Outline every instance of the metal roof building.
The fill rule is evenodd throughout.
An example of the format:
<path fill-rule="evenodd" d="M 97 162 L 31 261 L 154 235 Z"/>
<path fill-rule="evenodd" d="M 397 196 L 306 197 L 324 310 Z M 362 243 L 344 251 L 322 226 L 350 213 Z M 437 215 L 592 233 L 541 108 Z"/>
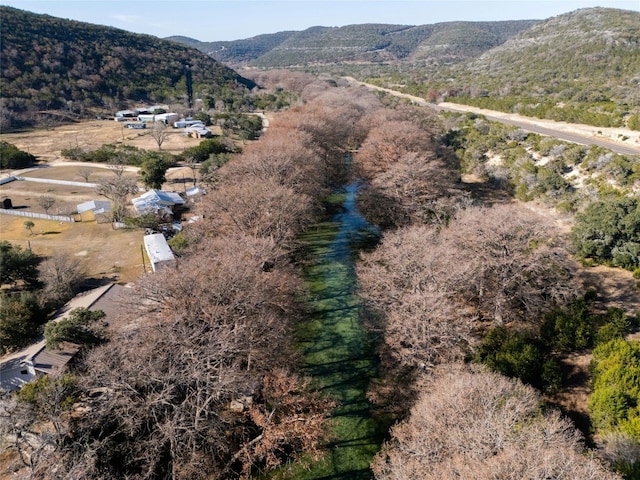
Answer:
<path fill-rule="evenodd" d="M 172 251 L 162 233 L 155 233 L 157 234 L 145 235 L 144 238 L 144 244 L 153 272 L 164 265 L 171 264 L 175 259 Z"/>

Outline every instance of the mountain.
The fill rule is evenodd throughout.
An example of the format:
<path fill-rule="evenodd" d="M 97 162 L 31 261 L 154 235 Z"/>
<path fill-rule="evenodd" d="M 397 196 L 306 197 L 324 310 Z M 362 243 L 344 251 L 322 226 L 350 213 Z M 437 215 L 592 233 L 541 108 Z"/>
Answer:
<path fill-rule="evenodd" d="M 579 10 L 544 21 L 515 36 L 476 59 L 463 65 L 459 72 L 470 74 L 477 81 L 490 84 L 494 78 L 501 84 L 509 83 L 517 87 L 535 84 L 540 86 L 567 89 L 564 96 L 571 95 L 591 86 L 596 92 L 600 87 L 619 91 L 622 84 L 626 84 L 625 88 L 633 88 L 637 94 L 640 80 L 640 12 L 600 8 Z"/>
<path fill-rule="evenodd" d="M 362 24 L 339 27 L 312 27 L 303 31 L 289 31 L 263 35 L 241 40 L 221 42 L 202 42 L 182 37 L 168 37 L 175 41 L 195 47 L 217 59 L 230 65 L 245 65 L 269 68 L 347 63 L 411 63 L 415 61 L 428 61 L 435 64 L 457 62 L 476 56 L 504 42 L 509 38 L 535 24 L 535 20 L 488 22 L 449 22 L 418 26 L 381 24 Z"/>
<path fill-rule="evenodd" d="M 473 59 L 440 71 L 425 72 L 428 77 L 424 83 L 467 98 L 464 102 L 495 109 L 518 112 L 534 116 L 602 126 L 623 126 L 630 118 L 629 113 L 638 113 L 640 106 L 640 13 L 610 8 L 588 8 L 553 17 L 517 34 L 498 46 Z"/>
<path fill-rule="evenodd" d="M 2 90 L 1 94 L 3 105 L 0 117 L 0 125 L 3 129 L 35 124 L 43 111 L 72 116 L 85 114 L 89 111 L 109 112 L 126 107 L 130 102 L 175 103 L 187 104 L 187 76 L 191 76 L 193 94 L 198 97 L 215 96 L 230 89 L 255 86 L 252 82 L 197 49 L 147 35 L 136 34 L 117 29 L 32 13 L 0 5 L 0 15 L 2 19 L 2 41 L 0 45 Z"/>

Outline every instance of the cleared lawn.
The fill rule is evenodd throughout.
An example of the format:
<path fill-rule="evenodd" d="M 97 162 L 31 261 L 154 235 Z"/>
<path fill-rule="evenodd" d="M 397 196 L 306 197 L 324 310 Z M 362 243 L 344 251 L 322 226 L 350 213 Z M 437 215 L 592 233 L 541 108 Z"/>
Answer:
<path fill-rule="evenodd" d="M 45 256 L 55 252 L 65 252 L 80 258 L 90 277 L 108 277 L 115 281 L 124 282 L 134 281 L 144 273 L 142 248 L 144 231 L 113 230 L 110 224 L 98 224 L 94 221 L 72 224 L 13 216 L 0 214 L 0 240 L 7 240 L 27 249 L 29 244 L 35 253 Z M 44 164 L 19 174 L 23 176 L 83 182 L 80 169 L 91 169 L 90 182 L 95 182 L 101 177 L 114 175 L 103 165 L 68 162 L 61 154 L 61 150 L 76 146 L 88 150 L 94 150 L 105 144 L 129 145 L 148 150 L 158 150 L 157 144 L 149 134 L 149 130 L 137 131 L 124 128 L 122 124 L 112 121 L 96 120 L 46 129 L 4 134 L 0 134 L 0 139 L 34 155 Z M 22 181 L 17 181 L 0 186 L 0 201 L 10 197 L 14 208 L 40 213 L 45 213 L 38 203 L 38 196 L 47 195 L 56 198 L 56 204 L 50 209 L 49 214 L 70 214 L 76 210 L 77 204 L 90 200 L 105 198 L 96 195 L 94 188 L 90 187 L 57 185 Z M 202 140 L 185 136 L 182 129 L 168 128 L 168 137 L 161 147 L 164 152 L 179 153 L 188 147 L 198 145 Z M 193 172 L 187 168 L 176 168 L 167 173 L 168 181 L 164 189 L 182 191 L 193 185 Z M 28 219 L 35 224 L 33 235 L 23 226 Z M 138 170 L 132 167 L 124 175 L 136 177 Z"/>
<path fill-rule="evenodd" d="M 149 135 L 150 129 L 138 131 L 124 128 L 123 124 L 114 121 L 102 120 L 96 120 L 74 124 L 58 126 L 50 129 L 35 130 L 13 133 L 7 133 L 0 135 L 0 140 L 7 141 L 15 146 L 36 156 L 40 161 L 51 162 L 65 160 L 61 154 L 61 150 L 73 147 L 79 147 L 86 150 L 94 150 L 105 144 L 128 145 L 147 150 L 158 150 L 157 142 Z M 202 140 L 185 136 L 183 129 L 174 129 L 169 126 L 167 138 L 162 145 L 162 150 L 175 154 L 181 152 L 188 147 L 198 145 Z"/>
<path fill-rule="evenodd" d="M 37 255 L 48 256 L 55 252 L 63 252 L 76 257 L 80 260 L 88 276 L 92 278 L 108 278 L 118 282 L 133 282 L 144 273 L 142 251 L 144 231 L 114 230 L 110 223 L 100 225 L 95 222 L 70 223 L 10 216 L 0 214 L 0 240 L 6 240 L 23 248 L 31 248 Z M 33 235 L 25 227 L 23 223 L 28 220 L 34 222 Z"/>

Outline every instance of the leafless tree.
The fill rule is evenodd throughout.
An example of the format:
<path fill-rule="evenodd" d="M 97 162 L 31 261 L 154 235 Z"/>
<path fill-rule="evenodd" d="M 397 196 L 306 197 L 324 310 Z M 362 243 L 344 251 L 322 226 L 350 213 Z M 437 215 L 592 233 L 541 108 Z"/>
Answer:
<path fill-rule="evenodd" d="M 310 389 L 308 380 L 290 372 L 296 358 L 288 344 L 297 310 L 295 301 L 301 285 L 288 262 L 282 259 L 280 247 L 272 240 L 238 236 L 202 240 L 199 246 L 200 255 L 181 260 L 175 269 L 166 269 L 142 280 L 134 294 L 135 306 L 130 309 L 131 326 L 117 334 L 107 348 L 97 348 L 87 359 L 87 376 L 83 377 L 85 392 L 102 389 L 103 394 L 92 406 L 90 414 L 77 419 L 73 429 L 74 445 L 85 450 L 86 456 L 64 450 L 67 459 L 84 458 L 82 465 L 75 461 L 64 462 L 93 476 L 101 469 L 113 478 L 137 471 L 140 476 L 168 476 L 174 478 L 248 478 L 254 466 L 268 470 L 278 465 L 282 459 L 280 452 L 286 450 L 293 455 L 316 451 L 325 435 L 325 419 L 332 405 Z M 262 268 L 265 259 L 272 260 L 273 268 L 267 273 Z"/>
<path fill-rule="evenodd" d="M 314 215 L 313 206 L 309 198 L 295 192 L 289 188 L 258 179 L 254 177 L 237 184 L 222 184 L 207 196 L 202 207 L 209 213 L 203 224 L 218 235 L 241 234 L 272 239 L 282 245 L 291 247 L 296 236 Z"/>
<path fill-rule="evenodd" d="M 40 207 L 44 210 L 47 215 L 49 211 L 49 210 L 55 205 L 56 201 L 55 197 L 48 195 L 42 195 L 38 197 L 37 201 Z"/>
<path fill-rule="evenodd" d="M 77 258 L 65 253 L 58 252 L 49 257 L 41 264 L 40 269 L 39 279 L 44 285 L 42 292 L 43 299 L 47 302 L 51 302 L 55 304 L 63 303 L 71 298 L 77 291 L 77 289 L 85 277 L 84 270 Z"/>
<path fill-rule="evenodd" d="M 114 158 L 109 162 L 107 166 L 110 171 L 119 179 L 123 177 L 126 170 L 126 159 L 122 156 L 118 156 Z"/>
<path fill-rule="evenodd" d="M 114 176 L 101 177 L 97 180 L 96 193 L 110 199 L 114 203 L 112 213 L 114 221 L 120 221 L 126 214 L 126 208 L 127 196 L 135 194 L 139 191 L 136 179 L 132 177 L 125 176 L 126 166 L 123 162 L 116 160 L 108 165 L 109 169 L 113 172 Z"/>
<path fill-rule="evenodd" d="M 459 357 L 488 326 L 519 322 L 523 325 L 534 325 L 546 311 L 565 302 L 576 293 L 571 273 L 573 266 L 566 251 L 562 249 L 547 222 L 527 209 L 513 205 L 501 205 L 490 208 L 474 207 L 461 211 L 447 228 L 411 227 L 387 234 L 378 250 L 365 256 L 358 270 L 363 295 L 371 306 L 383 316 L 384 341 L 396 361 L 403 364 L 430 368 L 439 363 Z"/>
<path fill-rule="evenodd" d="M 155 121 L 149 133 L 158 145 L 158 149 L 160 150 L 162 149 L 162 145 L 168 137 L 169 133 L 168 127 L 164 122 L 160 121 Z"/>
<path fill-rule="evenodd" d="M 77 170 L 77 174 L 86 182 L 88 183 L 90 178 L 93 173 L 92 169 L 88 167 L 79 167 Z"/>
<path fill-rule="evenodd" d="M 623 478 L 609 470 L 586 449 L 579 432 L 571 422 L 555 411 L 540 412 L 541 399 L 534 389 L 519 382 L 478 368 L 444 365 L 435 372 L 433 379 L 422 385 L 423 391 L 408 419 L 392 428 L 390 440 L 386 442 L 372 465 L 377 480 L 395 479 L 399 480 L 461 478 L 472 480 L 482 480 L 490 478 L 511 479 L 536 478 L 611 480 Z"/>

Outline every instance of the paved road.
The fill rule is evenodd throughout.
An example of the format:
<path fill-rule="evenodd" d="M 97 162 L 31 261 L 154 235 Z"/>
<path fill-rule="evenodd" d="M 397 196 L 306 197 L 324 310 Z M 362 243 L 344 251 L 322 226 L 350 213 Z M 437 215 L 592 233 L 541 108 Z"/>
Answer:
<path fill-rule="evenodd" d="M 624 155 L 640 155 L 640 145 L 627 145 L 603 138 L 597 138 L 587 134 L 583 135 L 558 128 L 552 128 L 536 124 L 542 120 L 511 114 L 506 114 L 502 112 L 494 112 L 463 105 L 456 105 L 448 103 L 446 105 L 430 103 L 422 98 L 385 88 L 360 82 L 351 77 L 344 77 L 351 82 L 359 84 L 375 90 L 383 91 L 393 95 L 411 100 L 415 104 L 432 108 L 438 111 L 463 112 L 477 112 L 481 110 L 481 114 L 489 120 L 519 127 L 526 131 L 553 137 L 570 142 L 589 146 L 594 144 Z M 575 125 L 576 129 L 582 129 L 586 130 L 595 128 L 584 125 Z"/>
<path fill-rule="evenodd" d="M 601 138 L 596 138 L 589 136 L 540 126 L 526 119 L 506 118 L 497 112 L 494 114 L 482 113 L 488 120 L 499 122 L 510 125 L 516 126 L 526 131 L 553 137 L 570 142 L 588 146 L 595 145 L 603 147 L 624 155 L 640 155 L 640 146 L 624 145 Z M 473 108 L 466 108 L 462 104 L 460 107 L 444 106 L 436 104 L 428 104 L 425 100 L 423 103 L 439 111 L 466 112 L 473 111 Z"/>

